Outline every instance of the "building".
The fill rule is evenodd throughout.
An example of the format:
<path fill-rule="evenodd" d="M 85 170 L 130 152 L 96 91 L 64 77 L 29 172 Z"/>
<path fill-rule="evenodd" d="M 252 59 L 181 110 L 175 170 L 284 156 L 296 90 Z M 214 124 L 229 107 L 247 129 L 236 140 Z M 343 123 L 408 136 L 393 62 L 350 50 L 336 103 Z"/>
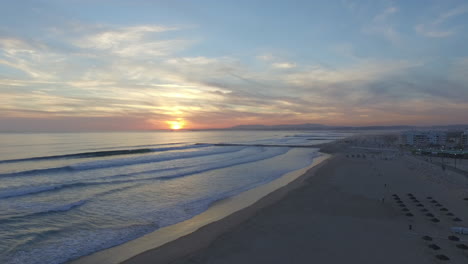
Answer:
<path fill-rule="evenodd" d="M 460 141 L 461 145 L 462 145 L 466 147 L 468 146 L 468 130 L 466 131 L 464 131 L 461 135 L 461 141 L 460 139 L 461 143 Z"/>
<path fill-rule="evenodd" d="M 441 146 L 446 145 L 447 139 L 447 132 L 439 131 L 431 131 L 427 133 L 428 139 L 430 145 L 439 145 Z"/>
<path fill-rule="evenodd" d="M 442 146 L 446 144 L 447 140 L 447 133 L 442 131 L 406 131 L 401 134 L 400 142 L 404 145 L 417 146 L 426 146 L 435 145 Z"/>

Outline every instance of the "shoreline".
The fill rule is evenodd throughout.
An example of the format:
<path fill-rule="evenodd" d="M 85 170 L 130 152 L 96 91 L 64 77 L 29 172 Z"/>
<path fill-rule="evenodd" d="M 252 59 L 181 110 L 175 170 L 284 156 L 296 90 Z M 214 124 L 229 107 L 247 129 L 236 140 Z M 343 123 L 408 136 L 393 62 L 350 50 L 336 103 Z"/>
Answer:
<path fill-rule="evenodd" d="M 297 188 L 319 168 L 328 162 L 334 156 L 319 151 L 320 156 L 316 157 L 309 166 L 288 173 L 270 182 L 225 199 L 215 202 L 205 211 L 185 221 L 156 230 L 143 236 L 114 247 L 102 250 L 86 256 L 67 262 L 73 264 L 116 263 L 167 263 L 196 251 L 206 246 L 219 235 L 226 231 L 230 228 L 241 223 L 252 216 L 260 209 L 274 203 L 279 200 L 292 190 Z M 178 248 L 183 248 L 182 252 Z"/>
<path fill-rule="evenodd" d="M 468 236 L 453 233 L 450 227 L 457 226 L 466 227 L 468 216 L 468 178 L 416 159 L 412 156 L 392 151 L 381 144 L 388 142 L 388 137 L 367 135 L 356 138 L 321 146 L 320 152 L 332 153 L 333 157 L 311 170 L 288 186 L 273 193 L 252 206 L 203 228 L 174 242 L 131 259 L 123 263 L 130 264 L 161 263 L 184 264 L 254 263 L 258 264 L 307 263 L 379 263 L 383 264 L 404 263 L 440 263 L 441 259 L 450 259 L 450 263 L 467 263 L 468 252 L 459 246 L 468 245 Z M 450 240 L 454 235 L 459 241 Z M 439 250 L 433 249 L 434 244 Z M 168 255 L 173 257 L 161 258 Z"/>

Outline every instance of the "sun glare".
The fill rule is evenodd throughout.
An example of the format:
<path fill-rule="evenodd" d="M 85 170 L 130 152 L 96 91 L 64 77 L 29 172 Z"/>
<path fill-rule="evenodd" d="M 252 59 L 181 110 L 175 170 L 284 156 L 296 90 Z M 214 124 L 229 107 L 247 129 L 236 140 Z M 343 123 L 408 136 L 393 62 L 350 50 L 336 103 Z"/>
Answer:
<path fill-rule="evenodd" d="M 185 121 L 181 120 L 176 120 L 178 121 L 167 121 L 166 123 L 169 125 L 170 129 L 174 130 L 178 130 L 183 128 L 185 125 Z"/>

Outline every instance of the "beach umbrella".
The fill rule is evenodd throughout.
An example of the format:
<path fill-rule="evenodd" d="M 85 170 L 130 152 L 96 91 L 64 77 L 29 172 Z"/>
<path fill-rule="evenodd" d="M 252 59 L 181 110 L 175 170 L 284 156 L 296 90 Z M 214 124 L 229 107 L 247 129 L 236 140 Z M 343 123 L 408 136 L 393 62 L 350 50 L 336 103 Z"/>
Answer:
<path fill-rule="evenodd" d="M 427 213 L 426 216 L 430 217 L 434 217 L 435 216 L 431 213 Z"/>
<path fill-rule="evenodd" d="M 432 218 L 431 221 L 435 223 L 440 222 L 440 220 L 436 218 Z"/>
<path fill-rule="evenodd" d="M 407 212 L 409 211 L 409 209 L 405 208 L 403 209 L 402 210 L 402 211 Z"/>
<path fill-rule="evenodd" d="M 464 244 L 457 244 L 456 247 L 464 250 L 468 250 L 468 246 Z"/>
<path fill-rule="evenodd" d="M 449 216 L 454 216 L 454 214 L 450 212 L 445 215 Z"/>
<path fill-rule="evenodd" d="M 423 236 L 422 239 L 428 241 L 432 241 L 433 240 L 432 237 L 425 235 L 427 236 Z"/>
<path fill-rule="evenodd" d="M 448 209 L 446 208 L 441 208 L 440 211 L 448 211 Z"/>
<path fill-rule="evenodd" d="M 463 221 L 459 218 L 457 217 L 453 219 L 453 221 L 458 222 Z"/>
<path fill-rule="evenodd" d="M 439 204 L 436 204 L 437 207 L 441 207 L 443 205 Z"/>
<path fill-rule="evenodd" d="M 437 201 L 436 200 L 432 200 L 431 203 L 437 203 Z"/>
<path fill-rule="evenodd" d="M 429 196 L 425 198 L 429 199 L 433 199 L 432 198 L 431 196 Z"/>
<path fill-rule="evenodd" d="M 460 241 L 460 238 L 456 236 L 452 235 L 447 237 L 449 238 L 447 239 L 454 241 Z"/>
<path fill-rule="evenodd" d="M 411 217 L 413 217 L 413 214 L 411 213 L 406 213 L 406 216 Z"/>
<path fill-rule="evenodd" d="M 419 203 L 418 205 L 417 203 L 417 207 L 423 207 L 423 205 Z"/>
<path fill-rule="evenodd" d="M 450 260 L 450 258 L 444 255 L 440 254 L 441 255 L 436 255 L 436 257 L 437 259 L 446 261 Z"/>
<path fill-rule="evenodd" d="M 434 250 L 438 250 L 441 248 L 437 245 L 435 244 L 432 244 L 428 245 L 428 247 Z"/>
<path fill-rule="evenodd" d="M 424 208 L 424 209 L 419 210 L 422 212 L 428 212 L 428 210 Z"/>
<path fill-rule="evenodd" d="M 406 205 L 402 204 L 400 204 L 400 207 L 406 207 Z"/>

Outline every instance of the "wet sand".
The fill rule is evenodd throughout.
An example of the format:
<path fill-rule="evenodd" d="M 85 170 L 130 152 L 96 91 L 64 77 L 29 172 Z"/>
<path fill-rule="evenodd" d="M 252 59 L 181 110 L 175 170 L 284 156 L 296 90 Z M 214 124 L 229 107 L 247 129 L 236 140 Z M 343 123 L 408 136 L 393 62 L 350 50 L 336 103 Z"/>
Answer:
<path fill-rule="evenodd" d="M 449 263 L 468 263 L 468 251 L 457 248 L 456 244 L 468 244 L 468 236 L 454 234 L 462 240 L 455 242 L 448 239 L 451 226 L 467 226 L 468 204 L 463 198 L 468 197 L 468 181 L 465 176 L 446 171 L 410 156 L 387 150 L 353 148 L 344 143 L 326 146 L 322 150 L 334 153 L 333 157 L 318 167 L 310 171 L 294 182 L 272 193 L 253 205 L 216 222 L 203 227 L 197 231 L 165 245 L 133 257 L 123 263 L 332 263 L 447 263 L 437 259 L 436 255 L 444 255 L 451 259 Z M 437 244 L 441 250 L 429 249 L 428 244 Z M 427 242 L 421 238 L 425 235 L 431 236 L 434 241 Z M 394 199 L 393 194 L 398 195 L 404 208 Z M 452 221 L 457 217 L 463 221 L 459 222 Z M 432 200 L 436 200 L 441 206 L 437 206 Z M 434 217 L 428 217 L 426 213 L 432 213 Z M 411 198 L 408 193 L 412 194 L 416 198 Z M 449 211 L 440 211 L 443 207 Z M 432 222 L 435 217 L 439 222 Z M 408 212 L 413 216 L 406 216 Z"/>
<path fill-rule="evenodd" d="M 194 217 L 185 221 L 166 227 L 157 230 L 144 236 L 120 245 L 85 256 L 71 262 L 75 264 L 116 263 L 121 263 L 137 255 L 141 254 L 138 258 L 151 254 L 150 261 L 153 263 L 166 263 L 188 252 L 192 252 L 206 246 L 221 233 L 227 230 L 228 226 L 233 226 L 238 224 L 250 217 L 260 208 L 269 205 L 282 198 L 286 193 L 302 183 L 303 176 L 307 171 L 312 172 L 322 166 L 322 162 L 328 159 L 330 155 L 322 153 L 313 160 L 312 164 L 305 168 L 290 172 L 268 183 L 259 186 L 232 197 L 218 201 L 211 205 L 209 209 Z M 179 249 L 181 246 L 174 247 L 162 246 L 175 240 L 178 246 L 188 240 L 188 244 L 184 244 L 182 253 Z M 210 231 L 206 233 L 201 232 L 207 225 L 210 226 L 208 230 L 212 230 L 213 226 L 208 224 L 215 222 L 214 226 L 219 226 L 218 232 L 214 232 Z M 151 252 L 159 252 L 160 249 L 154 251 L 155 248 L 161 247 L 166 249 L 163 254 L 157 254 L 153 256 Z M 186 240 L 187 236 L 191 239 Z M 194 239 L 198 242 L 193 243 Z"/>

